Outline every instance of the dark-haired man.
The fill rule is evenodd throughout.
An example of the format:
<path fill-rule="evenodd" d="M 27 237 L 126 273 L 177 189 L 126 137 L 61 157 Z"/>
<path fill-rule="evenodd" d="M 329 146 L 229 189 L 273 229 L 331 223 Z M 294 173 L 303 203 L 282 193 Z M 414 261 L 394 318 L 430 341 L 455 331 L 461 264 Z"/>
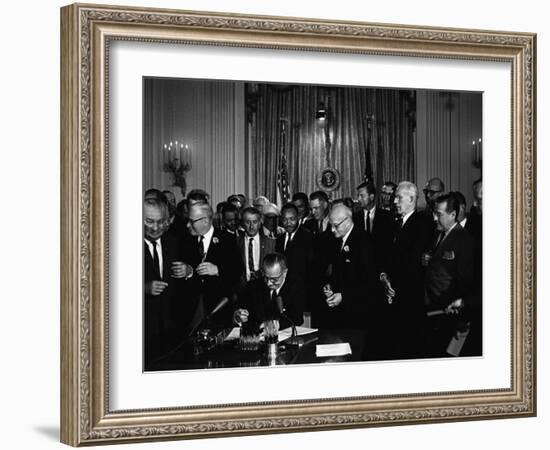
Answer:
<path fill-rule="evenodd" d="M 221 207 L 220 216 L 221 229 L 227 233 L 232 237 L 236 239 L 238 235 L 239 217 L 239 212 L 236 206 L 230 203 L 224 202 L 223 206 Z"/>
<path fill-rule="evenodd" d="M 426 267 L 425 279 L 426 295 L 426 306 L 428 311 L 442 310 L 446 313 L 429 321 L 430 326 L 427 344 L 428 356 L 445 356 L 447 352 L 447 347 L 457 327 L 457 317 L 471 297 L 474 277 L 473 265 L 474 251 L 474 242 L 470 234 L 457 222 L 460 206 L 456 195 L 447 194 L 439 197 L 435 201 L 435 213 L 438 235 L 432 244 L 429 252 L 423 255 L 423 263 Z"/>
<path fill-rule="evenodd" d="M 376 207 L 376 187 L 371 183 L 365 182 L 357 186 L 357 195 L 361 210 L 354 214 L 353 219 L 355 224 L 363 229 L 372 240 L 375 252 L 377 270 L 379 274 L 387 264 L 393 237 L 393 232 L 394 220 L 389 212 Z"/>
<path fill-rule="evenodd" d="M 262 226 L 262 214 L 255 207 L 248 207 L 242 210 L 242 225 L 245 231 L 244 233 L 239 235 L 237 239 L 237 243 L 241 257 L 242 264 L 245 269 L 241 278 L 241 286 L 244 286 L 247 282 L 256 278 L 260 275 L 261 264 L 263 259 L 267 254 L 275 251 L 275 240 L 267 237 L 261 232 Z"/>
<path fill-rule="evenodd" d="M 304 227 L 310 230 L 313 235 L 316 236 L 328 232 L 330 235 L 330 225 L 328 217 L 329 200 L 327 194 L 323 191 L 316 191 L 309 195 L 309 205 L 311 212 L 311 217 L 304 223 Z"/>
<path fill-rule="evenodd" d="M 394 182 L 390 181 L 386 181 L 383 185 L 381 189 L 380 196 L 381 203 L 380 205 L 381 209 L 388 211 L 393 214 L 394 210 L 394 201 L 395 193 L 397 186 Z"/>
<path fill-rule="evenodd" d="M 251 281 L 247 285 L 239 299 L 239 308 L 233 313 L 233 322 L 239 324 L 248 323 L 257 328 L 264 320 L 279 320 L 281 329 L 293 325 L 301 325 L 303 321 L 303 301 L 305 294 L 303 282 L 299 277 L 294 276 L 288 268 L 285 256 L 278 253 L 270 253 L 264 258 L 262 264 L 262 276 Z"/>
<path fill-rule="evenodd" d="M 292 202 L 296 207 L 298 211 L 298 226 L 303 225 L 309 216 L 308 196 L 303 192 L 296 192 L 292 197 Z"/>
<path fill-rule="evenodd" d="M 276 251 L 286 256 L 289 268 L 295 276 L 302 278 L 307 285 L 309 285 L 314 254 L 313 253 L 313 236 L 310 231 L 303 227 L 299 227 L 299 215 L 298 208 L 292 203 L 286 203 L 281 210 L 281 222 L 285 233 L 279 236 L 276 241 Z"/>

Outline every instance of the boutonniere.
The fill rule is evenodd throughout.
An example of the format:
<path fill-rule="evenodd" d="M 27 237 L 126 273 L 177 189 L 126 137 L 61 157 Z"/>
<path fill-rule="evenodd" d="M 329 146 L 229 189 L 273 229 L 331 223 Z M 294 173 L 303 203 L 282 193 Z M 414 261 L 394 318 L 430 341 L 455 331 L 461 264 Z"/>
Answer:
<path fill-rule="evenodd" d="M 219 243 L 219 239 L 217 237 L 213 237 L 212 239 L 212 243 L 214 244 L 218 244 Z"/>
<path fill-rule="evenodd" d="M 347 253 L 350 250 L 348 245 L 346 245 L 343 247 L 343 251 Z"/>

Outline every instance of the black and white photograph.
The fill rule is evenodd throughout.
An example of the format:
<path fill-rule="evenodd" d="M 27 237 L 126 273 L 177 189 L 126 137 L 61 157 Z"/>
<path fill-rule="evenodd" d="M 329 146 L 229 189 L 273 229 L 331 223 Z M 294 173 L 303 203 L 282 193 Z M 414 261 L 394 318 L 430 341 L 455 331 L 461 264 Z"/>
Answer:
<path fill-rule="evenodd" d="M 143 370 L 147 372 L 313 364 L 483 357 L 482 241 L 483 181 L 483 92 L 303 84 L 288 84 L 247 81 L 143 77 Z"/>

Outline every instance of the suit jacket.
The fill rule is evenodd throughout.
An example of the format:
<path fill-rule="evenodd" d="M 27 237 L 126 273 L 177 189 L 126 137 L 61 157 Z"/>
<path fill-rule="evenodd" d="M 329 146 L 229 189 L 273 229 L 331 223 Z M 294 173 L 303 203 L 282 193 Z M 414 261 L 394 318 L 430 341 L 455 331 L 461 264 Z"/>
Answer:
<path fill-rule="evenodd" d="M 239 252 L 241 258 L 241 262 L 243 269 L 240 285 L 244 287 L 247 281 L 246 278 L 246 254 L 248 251 L 248 241 L 249 237 L 245 234 L 239 234 L 236 240 Z M 260 231 L 259 233 L 260 245 L 260 269 L 263 259 L 267 254 L 275 252 L 275 239 L 268 238 L 265 234 Z"/>
<path fill-rule="evenodd" d="M 264 320 L 271 319 L 278 319 L 280 322 L 280 327 L 285 328 L 291 325 L 288 319 L 281 315 L 276 304 L 271 300 L 270 291 L 263 279 L 257 279 L 249 282 L 246 286 L 239 300 L 239 307 L 249 310 L 249 323 L 253 326 L 259 326 Z M 279 292 L 279 296 L 282 298 L 285 315 L 297 326 L 303 324 L 303 316 L 305 292 L 303 281 L 299 278 L 292 276 L 289 269 L 285 282 Z"/>
<path fill-rule="evenodd" d="M 453 301 L 459 298 L 468 298 L 472 292 L 474 276 L 474 240 L 467 231 L 457 224 L 437 247 L 435 241 L 432 245 L 432 256 L 426 270 L 425 278 L 426 292 L 426 305 L 429 310 L 445 308 Z"/>
<path fill-rule="evenodd" d="M 162 247 L 163 271 L 162 277 L 155 265 L 147 244 L 143 242 L 143 275 L 145 284 L 154 281 L 164 281 L 169 284 L 159 296 L 144 294 L 144 335 L 145 341 L 144 346 L 146 363 L 152 359 L 160 356 L 169 347 L 174 332 L 179 325 L 177 312 L 179 300 L 179 286 L 180 280 L 171 277 L 171 264 L 175 261 L 181 261 L 177 240 L 170 236 L 165 234 L 160 239 Z"/>
<path fill-rule="evenodd" d="M 313 236 L 310 231 L 301 226 L 297 228 L 293 238 L 287 245 L 286 250 L 284 247 L 286 237 L 286 233 L 277 238 L 275 247 L 276 251 L 285 255 L 287 259 L 289 271 L 291 271 L 294 277 L 298 277 L 302 279 L 306 285 L 310 282 L 312 262 L 314 257 L 313 246 Z"/>
<path fill-rule="evenodd" d="M 342 249 L 339 244 L 333 253 L 331 261 L 332 269 L 329 282 L 334 293 L 341 293 L 343 299 L 341 304 L 333 308 L 329 308 L 323 295 L 320 307 L 320 322 L 322 326 L 337 328 L 347 328 L 364 327 L 367 316 L 376 301 L 377 286 L 373 246 L 370 239 L 360 227 L 354 226 Z"/>
<path fill-rule="evenodd" d="M 219 274 L 215 276 L 200 276 L 195 273 L 188 281 L 187 286 L 188 292 L 194 299 L 191 305 L 191 310 L 196 309 L 200 296 L 203 300 L 206 314 L 210 312 L 223 297 L 233 298 L 243 271 L 241 260 L 235 239 L 223 232 L 215 229 L 207 253 L 204 258 L 204 262 L 209 262 L 217 266 Z M 199 247 L 198 237 L 189 235 L 182 242 L 182 259 L 195 269 L 202 262 Z M 217 314 L 217 324 L 225 324 L 230 321 L 231 306 L 227 306 Z"/>
<path fill-rule="evenodd" d="M 428 220 L 428 216 L 415 210 L 401 228 L 396 223 L 395 227 L 394 238 L 389 257 L 388 273 L 392 286 L 396 292 L 395 302 L 409 309 L 411 308 L 417 311 L 423 311 L 423 287 L 424 269 L 421 263 L 421 255 L 428 249 L 431 242 L 433 225 Z"/>
<path fill-rule="evenodd" d="M 388 267 L 390 251 L 393 241 L 393 234 L 395 222 L 393 215 L 389 211 L 376 207 L 375 214 L 370 235 L 373 243 L 375 255 L 377 274 L 383 271 Z M 353 215 L 354 224 L 366 231 L 365 219 L 363 209 Z"/>

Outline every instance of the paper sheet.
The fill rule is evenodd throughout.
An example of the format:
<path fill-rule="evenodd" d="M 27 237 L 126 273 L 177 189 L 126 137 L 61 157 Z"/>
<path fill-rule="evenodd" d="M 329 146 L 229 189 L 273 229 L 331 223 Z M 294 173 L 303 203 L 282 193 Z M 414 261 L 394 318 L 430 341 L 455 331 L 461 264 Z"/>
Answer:
<path fill-rule="evenodd" d="M 300 336 L 310 334 L 315 332 L 319 329 L 296 326 L 296 330 L 297 332 L 297 336 Z M 290 327 L 279 331 L 278 336 L 278 338 L 279 342 L 280 342 L 291 337 L 292 332 L 292 328 Z"/>
<path fill-rule="evenodd" d="M 292 333 L 292 329 L 293 328 L 289 327 L 279 331 L 278 336 L 278 341 L 280 342 L 291 337 Z M 297 336 L 307 335 L 318 331 L 318 329 L 312 328 L 302 327 L 296 326 Z M 229 341 L 237 339 L 240 337 L 240 331 L 239 327 L 234 327 L 229 334 L 225 337 L 225 341 Z"/>
<path fill-rule="evenodd" d="M 336 344 L 322 344 L 316 345 L 316 357 L 323 357 L 338 356 L 347 355 L 352 353 L 349 343 L 340 343 Z"/>

